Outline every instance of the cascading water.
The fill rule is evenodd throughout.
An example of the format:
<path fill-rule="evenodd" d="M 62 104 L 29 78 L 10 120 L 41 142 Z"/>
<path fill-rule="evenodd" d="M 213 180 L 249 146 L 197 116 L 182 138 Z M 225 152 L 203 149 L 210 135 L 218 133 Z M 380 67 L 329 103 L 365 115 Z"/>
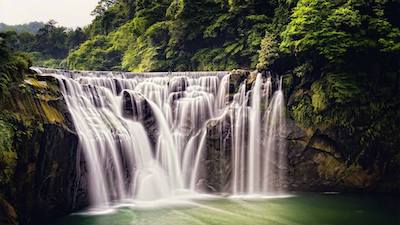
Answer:
<path fill-rule="evenodd" d="M 246 86 L 244 82 L 240 87 L 238 93 L 235 94 L 231 108 L 231 113 L 232 123 L 231 129 L 233 134 L 232 143 L 233 174 L 232 181 L 232 192 L 234 195 L 275 194 L 284 192 L 284 188 L 286 175 L 286 129 L 285 106 L 284 97 L 282 87 L 282 79 L 279 80 L 275 91 L 273 94 L 272 80 L 270 76 L 266 78 L 262 78 L 261 74 L 258 74 L 250 91 L 246 91 Z M 264 108 L 260 107 L 264 103 Z"/>
<path fill-rule="evenodd" d="M 152 200 L 174 196 L 185 190 L 193 192 L 198 191 L 199 174 L 202 169 L 207 146 L 207 124 L 211 122 L 229 120 L 230 128 L 230 139 L 221 138 L 220 142 L 224 149 L 230 141 L 231 167 L 230 185 L 232 194 L 237 195 L 277 193 L 283 190 L 285 175 L 285 106 L 281 80 L 274 91 L 271 77 L 264 77 L 259 73 L 250 87 L 246 80 L 237 88 L 237 92 L 231 87 L 230 76 L 227 72 L 189 72 L 167 73 L 143 73 L 139 74 L 129 73 L 83 72 L 78 73 L 43 69 L 43 74 L 51 75 L 57 78 L 80 140 L 80 147 L 84 157 L 91 200 L 94 206 L 101 206 L 125 199 Z M 225 132 L 220 128 L 219 133 Z"/>

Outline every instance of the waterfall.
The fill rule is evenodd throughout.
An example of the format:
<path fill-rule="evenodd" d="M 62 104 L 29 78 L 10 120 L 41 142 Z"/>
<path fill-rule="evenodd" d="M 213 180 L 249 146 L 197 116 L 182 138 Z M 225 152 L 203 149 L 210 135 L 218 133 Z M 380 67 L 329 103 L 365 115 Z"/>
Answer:
<path fill-rule="evenodd" d="M 230 154 L 230 172 L 222 175 L 228 178 L 229 193 L 236 195 L 279 193 L 283 191 L 286 170 L 285 117 L 285 104 L 281 80 L 257 74 L 253 80 L 247 79 L 233 88 L 230 74 L 226 72 L 129 73 L 115 72 L 79 72 L 38 69 L 43 74 L 53 76 L 58 79 L 61 91 L 70 113 L 80 141 L 79 146 L 84 158 L 83 173 L 89 187 L 90 200 L 93 206 L 104 206 L 127 199 L 135 199 L 143 201 L 167 198 L 185 192 L 195 193 L 204 191 L 201 187 L 213 174 L 206 165 L 210 152 L 210 136 L 216 136 L 220 152 L 217 157 L 225 157 Z M 209 133 L 214 126 L 219 126 L 214 133 Z"/>
<path fill-rule="evenodd" d="M 286 143 L 285 139 L 286 135 L 286 124 L 285 111 L 284 96 L 282 88 L 282 79 L 279 79 L 278 89 L 274 94 L 270 102 L 268 101 L 270 97 L 271 83 L 270 79 L 267 82 L 267 101 L 264 119 L 264 143 L 265 155 L 263 159 L 264 163 L 262 171 L 264 172 L 263 183 L 263 193 L 270 193 L 283 192 L 282 188 L 285 182 L 286 175 L 282 172 L 286 170 Z"/>
<path fill-rule="evenodd" d="M 260 114 L 261 102 L 261 85 L 262 79 L 261 74 L 257 74 L 257 76 L 252 89 L 251 98 L 251 105 L 248 119 L 249 127 L 248 138 L 249 142 L 248 153 L 248 162 L 247 175 L 248 179 L 247 184 L 247 189 L 249 193 L 253 193 L 260 192 L 260 167 L 261 163 L 260 159 L 261 153 L 260 149 L 261 127 L 261 118 Z"/>

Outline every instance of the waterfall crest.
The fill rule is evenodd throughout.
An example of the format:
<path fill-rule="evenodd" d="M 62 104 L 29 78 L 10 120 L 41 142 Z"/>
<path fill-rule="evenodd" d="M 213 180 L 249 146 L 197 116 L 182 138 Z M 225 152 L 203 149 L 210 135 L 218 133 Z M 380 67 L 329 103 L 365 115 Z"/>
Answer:
<path fill-rule="evenodd" d="M 80 140 L 80 148 L 85 160 L 84 170 L 88 181 L 91 202 L 93 206 L 102 206 L 125 199 L 152 200 L 166 198 L 187 191 L 194 193 L 203 191 L 201 177 L 213 175 L 205 173 L 205 155 L 210 150 L 208 145 L 209 127 L 221 121 L 229 125 L 228 131 L 221 127 L 215 136 L 222 137 L 223 131 L 230 134 L 218 142 L 225 147 L 229 145 L 230 173 L 226 174 L 228 190 L 231 194 L 238 195 L 279 193 L 284 191 L 286 167 L 286 149 L 285 138 L 286 132 L 284 95 L 281 80 L 257 74 L 250 86 L 246 79 L 237 87 L 233 87 L 230 74 L 226 72 L 129 73 L 115 72 L 76 72 L 42 69 L 42 73 L 57 78 Z"/>

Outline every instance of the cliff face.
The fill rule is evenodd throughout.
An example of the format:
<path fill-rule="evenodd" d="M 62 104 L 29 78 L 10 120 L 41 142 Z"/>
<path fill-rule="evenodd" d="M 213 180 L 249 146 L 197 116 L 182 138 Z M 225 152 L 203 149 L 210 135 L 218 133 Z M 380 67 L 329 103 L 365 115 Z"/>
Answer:
<path fill-rule="evenodd" d="M 3 224 L 14 224 L 18 221 L 22 224 L 40 224 L 52 218 L 66 214 L 87 205 L 87 201 L 85 180 L 78 176 L 77 166 L 81 157 L 77 147 L 78 141 L 65 104 L 59 91 L 57 81 L 50 77 L 44 77 L 28 75 L 22 83 L 9 88 L 9 98 L 4 100 L 0 120 L 0 126 L 4 135 L 0 138 L 1 144 L 0 164 L 2 168 L 1 179 L 1 198 L 2 218 L 6 218 Z"/>
<path fill-rule="evenodd" d="M 347 148 L 356 148 L 354 141 L 345 138 L 349 138 L 339 130 L 330 129 L 323 132 L 318 128 L 315 130 L 304 130 L 298 127 L 292 119 L 290 122 L 288 139 L 289 181 L 289 189 L 297 191 L 350 191 L 371 190 L 378 188 L 380 180 L 386 175 L 381 173 L 381 168 L 363 168 L 358 161 L 347 161 L 344 150 Z M 389 189 L 385 191 L 394 191 Z"/>
<path fill-rule="evenodd" d="M 400 189 L 399 176 L 400 160 L 400 125 L 400 110 L 398 96 L 399 79 L 394 74 L 388 73 L 376 76 L 372 73 L 367 75 L 322 73 L 312 79 L 290 75 L 285 75 L 285 81 L 289 127 L 288 142 L 290 170 L 289 172 L 290 182 L 293 189 L 310 191 L 317 190 L 333 190 L 394 192 L 398 193 Z"/>

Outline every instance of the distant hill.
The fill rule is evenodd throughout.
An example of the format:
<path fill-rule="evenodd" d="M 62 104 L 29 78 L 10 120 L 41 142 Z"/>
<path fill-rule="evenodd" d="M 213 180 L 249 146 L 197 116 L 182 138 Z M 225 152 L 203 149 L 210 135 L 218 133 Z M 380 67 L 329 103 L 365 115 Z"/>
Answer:
<path fill-rule="evenodd" d="M 0 23 L 0 32 L 9 31 L 9 30 L 13 30 L 19 33 L 24 32 L 37 33 L 38 30 L 44 26 L 44 23 L 42 22 L 32 22 L 28 23 L 19 25 L 8 25 L 4 23 Z"/>

